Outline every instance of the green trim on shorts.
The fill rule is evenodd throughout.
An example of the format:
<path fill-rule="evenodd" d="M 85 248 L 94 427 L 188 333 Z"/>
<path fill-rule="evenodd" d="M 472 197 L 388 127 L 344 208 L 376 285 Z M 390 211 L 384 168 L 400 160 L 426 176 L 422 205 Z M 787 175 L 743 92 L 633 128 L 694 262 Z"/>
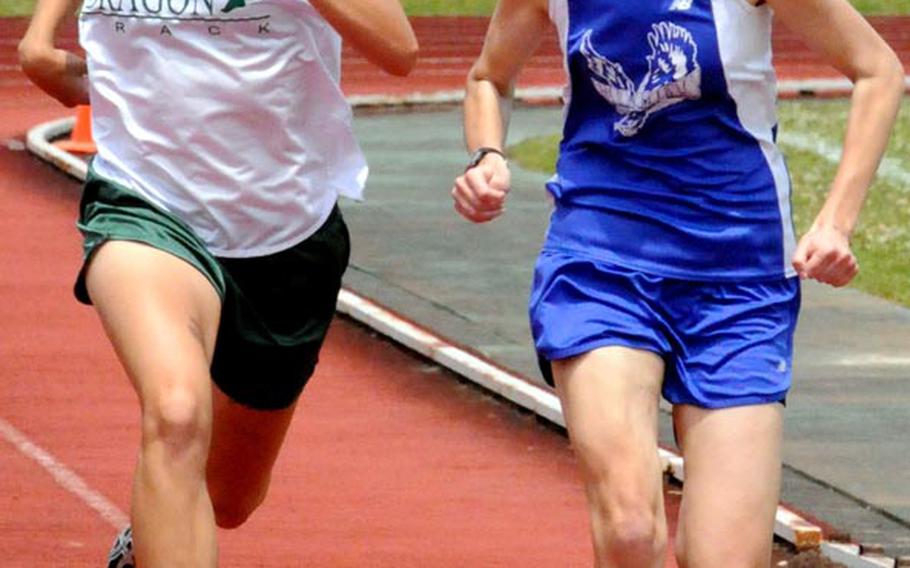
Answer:
<path fill-rule="evenodd" d="M 90 165 L 84 188 L 77 225 L 84 238 L 83 251 L 84 262 L 77 279 L 74 291 L 78 301 L 91 305 L 85 281 L 88 267 L 94 254 L 107 241 L 128 241 L 142 243 L 171 254 L 187 262 L 201 272 L 211 283 L 223 301 L 226 289 L 225 277 L 221 266 L 190 227 L 173 215 L 156 207 L 131 190 L 118 183 L 98 175 Z"/>

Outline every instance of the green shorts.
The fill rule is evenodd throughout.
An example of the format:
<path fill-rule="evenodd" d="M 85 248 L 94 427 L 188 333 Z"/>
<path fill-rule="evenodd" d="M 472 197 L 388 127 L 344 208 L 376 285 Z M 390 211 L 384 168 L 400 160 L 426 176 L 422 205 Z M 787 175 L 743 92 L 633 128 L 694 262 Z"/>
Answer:
<path fill-rule="evenodd" d="M 304 242 L 278 253 L 256 258 L 215 258 L 185 223 L 141 198 L 133 192 L 90 171 L 83 193 L 78 226 L 84 237 L 84 264 L 75 284 L 75 294 L 80 303 L 91 304 L 85 284 L 85 274 L 92 255 L 104 242 L 112 240 L 140 242 L 174 255 L 195 267 L 209 280 L 222 299 L 222 313 L 211 371 L 214 383 L 232 399 L 253 409 L 274 410 L 286 408 L 296 401 L 315 369 L 318 355 L 334 313 L 342 276 L 348 264 L 350 251 L 349 233 L 337 205 L 322 227 Z"/>

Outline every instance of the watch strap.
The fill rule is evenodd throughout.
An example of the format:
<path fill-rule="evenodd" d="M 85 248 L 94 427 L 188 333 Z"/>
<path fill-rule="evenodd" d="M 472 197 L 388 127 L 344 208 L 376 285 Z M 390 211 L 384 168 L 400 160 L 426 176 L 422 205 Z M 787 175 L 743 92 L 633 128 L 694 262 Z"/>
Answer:
<path fill-rule="evenodd" d="M 506 157 L 504 152 L 498 148 L 490 147 L 479 147 L 472 154 L 469 162 L 466 168 L 466 171 L 478 166 L 488 154 L 497 154 L 505 159 Z"/>

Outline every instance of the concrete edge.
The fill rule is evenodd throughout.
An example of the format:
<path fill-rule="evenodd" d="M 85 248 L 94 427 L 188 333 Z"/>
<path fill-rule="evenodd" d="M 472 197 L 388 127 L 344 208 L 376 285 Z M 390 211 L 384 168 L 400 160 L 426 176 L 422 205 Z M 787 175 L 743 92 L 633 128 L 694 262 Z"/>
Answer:
<path fill-rule="evenodd" d="M 26 145 L 29 151 L 80 181 L 84 181 L 87 175 L 88 168 L 86 163 L 79 158 L 53 145 L 50 141 L 71 132 L 76 119 L 71 117 L 38 125 L 30 130 L 27 135 Z"/>
<path fill-rule="evenodd" d="M 339 293 L 337 310 L 402 345 L 434 361 L 468 380 L 561 427 L 565 425 L 558 398 L 552 391 L 531 382 L 460 345 L 446 339 L 350 289 L 345 288 Z M 784 505 L 779 505 L 775 517 L 775 535 L 791 544 L 798 550 L 819 548 L 827 557 L 850 568 L 895 568 L 895 559 L 862 555 L 859 545 L 824 541 L 821 527 L 813 524 Z M 30 152 L 73 177 L 84 181 L 89 167 L 83 160 L 56 147 L 49 141 L 70 132 L 75 121 L 72 117 L 36 125 L 27 134 L 27 146 Z M 684 457 L 668 449 L 659 448 L 660 460 L 665 471 L 680 483 L 685 481 Z"/>
<path fill-rule="evenodd" d="M 348 97 L 349 104 L 356 108 L 363 108 L 389 106 L 404 106 L 458 104 L 464 100 L 464 90 L 420 92 L 403 95 L 353 95 Z M 778 90 L 779 96 L 786 98 L 805 96 L 830 97 L 847 95 L 853 90 L 853 83 L 845 78 L 785 80 L 779 81 Z M 554 103 L 561 100 L 564 90 L 561 86 L 522 87 L 515 90 L 515 101 L 533 103 L 549 102 Z M 905 81 L 908 90 L 910 90 L 910 76 L 906 76 Z"/>
<path fill-rule="evenodd" d="M 822 542 L 821 547 L 821 552 L 831 560 L 842 564 L 848 568 L 893 568 L 897 565 L 895 560 L 887 557 L 862 555 L 860 547 L 854 544 L 829 542 Z"/>

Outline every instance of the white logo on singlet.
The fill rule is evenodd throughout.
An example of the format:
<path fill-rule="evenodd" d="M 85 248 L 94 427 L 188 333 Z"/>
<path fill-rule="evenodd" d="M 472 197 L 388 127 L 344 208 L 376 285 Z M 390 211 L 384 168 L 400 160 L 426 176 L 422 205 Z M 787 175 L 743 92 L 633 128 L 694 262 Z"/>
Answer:
<path fill-rule="evenodd" d="M 647 38 L 652 53 L 646 57 L 648 64 L 648 72 L 637 87 L 625 72 L 621 64 L 614 62 L 599 54 L 594 48 L 591 40 L 592 30 L 588 30 L 583 36 L 580 51 L 587 61 L 594 87 L 603 98 L 613 105 L 622 118 L 614 124 L 614 130 L 626 137 L 632 137 L 639 133 L 653 113 L 686 100 L 698 100 L 701 96 L 701 69 L 697 60 L 697 46 L 690 31 L 680 26 L 667 21 L 652 25 Z"/>
<path fill-rule="evenodd" d="M 675 0 L 670 7 L 670 11 L 687 11 L 692 8 L 693 0 Z"/>

